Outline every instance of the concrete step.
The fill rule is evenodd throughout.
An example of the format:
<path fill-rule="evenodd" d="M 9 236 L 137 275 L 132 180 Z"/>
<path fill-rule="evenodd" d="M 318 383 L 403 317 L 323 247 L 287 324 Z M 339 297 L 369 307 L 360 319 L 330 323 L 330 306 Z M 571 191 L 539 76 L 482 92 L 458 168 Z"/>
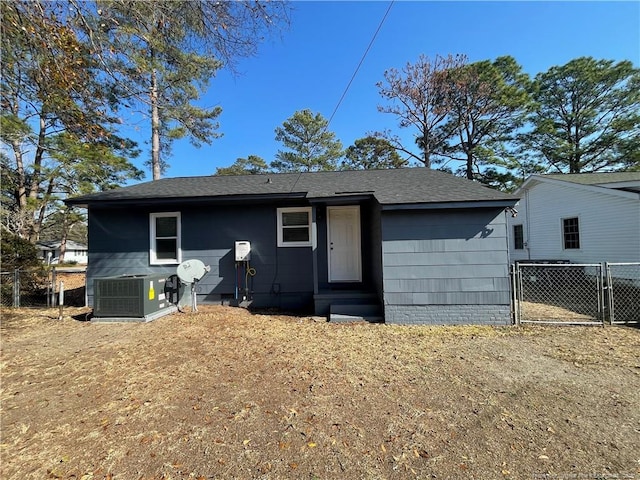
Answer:
<path fill-rule="evenodd" d="M 330 314 L 330 309 L 332 305 L 364 305 L 377 303 L 379 300 L 376 294 L 370 292 L 354 291 L 333 291 L 329 292 L 325 291 L 314 295 L 315 314 L 326 316 Z"/>
<path fill-rule="evenodd" d="M 329 319 L 330 322 L 349 322 L 366 321 L 372 323 L 378 323 L 383 321 L 383 316 L 379 305 L 371 304 L 332 304 L 330 308 Z"/>

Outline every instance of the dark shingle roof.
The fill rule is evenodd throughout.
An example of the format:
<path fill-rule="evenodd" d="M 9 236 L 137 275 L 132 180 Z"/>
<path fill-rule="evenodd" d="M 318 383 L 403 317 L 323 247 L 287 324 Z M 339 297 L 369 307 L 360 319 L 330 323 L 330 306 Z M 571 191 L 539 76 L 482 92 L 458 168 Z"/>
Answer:
<path fill-rule="evenodd" d="M 66 201 L 71 204 L 84 205 L 108 202 L 129 202 L 139 200 L 166 199 L 213 199 L 241 197 L 283 196 L 297 194 L 303 198 L 312 199 L 365 195 L 375 197 L 382 205 L 428 203 L 494 201 L 517 201 L 516 197 L 497 191 L 447 173 L 423 168 L 407 168 L 405 169 L 349 171 L 317 172 L 231 176 L 213 176 L 166 178 L 109 191 L 77 197 Z"/>

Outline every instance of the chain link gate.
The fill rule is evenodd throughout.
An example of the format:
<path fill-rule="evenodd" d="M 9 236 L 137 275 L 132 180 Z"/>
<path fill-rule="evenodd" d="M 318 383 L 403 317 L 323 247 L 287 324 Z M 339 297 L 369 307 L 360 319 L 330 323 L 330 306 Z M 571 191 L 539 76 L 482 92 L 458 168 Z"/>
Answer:
<path fill-rule="evenodd" d="M 565 264 L 516 263 L 515 268 L 515 310 L 516 324 L 526 323 L 549 324 L 603 325 L 605 320 L 604 303 L 604 282 L 602 264 Z"/>
<path fill-rule="evenodd" d="M 527 323 L 547 324 L 604 325 L 606 321 L 613 324 L 640 323 L 640 263 L 613 263 L 591 264 L 553 263 L 523 263 L 512 265 L 512 282 L 514 306 L 514 319 L 516 324 Z"/>
<path fill-rule="evenodd" d="M 640 263 L 606 263 L 606 272 L 608 300 L 607 305 L 609 309 L 609 317 L 612 324 L 640 323 Z"/>

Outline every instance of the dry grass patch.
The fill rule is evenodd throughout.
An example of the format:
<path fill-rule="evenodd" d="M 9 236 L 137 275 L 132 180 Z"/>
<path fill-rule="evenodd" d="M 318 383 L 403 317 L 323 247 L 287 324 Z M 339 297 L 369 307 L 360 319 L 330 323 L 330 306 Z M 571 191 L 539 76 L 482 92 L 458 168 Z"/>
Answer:
<path fill-rule="evenodd" d="M 293 316 L 252 314 L 242 309 L 202 306 L 199 313 L 171 315 L 147 324 L 101 324 L 77 321 L 69 317 L 57 322 L 57 311 L 2 311 L 2 426 L 0 477 L 4 479 L 44 478 L 85 479 L 234 479 L 263 478 L 267 479 L 532 478 L 536 475 L 617 475 L 640 479 L 640 331 L 627 328 L 579 328 L 405 327 L 384 325 L 319 323 Z M 83 309 L 69 312 L 82 318 Z"/>
<path fill-rule="evenodd" d="M 559 306 L 544 303 L 540 303 L 521 301 L 522 320 L 537 321 L 572 322 L 592 322 L 597 324 L 601 321 L 592 315 L 581 313 Z"/>

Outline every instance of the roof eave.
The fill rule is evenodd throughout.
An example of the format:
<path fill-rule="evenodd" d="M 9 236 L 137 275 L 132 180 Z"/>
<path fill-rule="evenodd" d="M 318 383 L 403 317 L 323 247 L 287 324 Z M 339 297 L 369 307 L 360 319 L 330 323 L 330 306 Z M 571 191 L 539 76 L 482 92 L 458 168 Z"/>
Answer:
<path fill-rule="evenodd" d="M 83 208 L 98 206 L 106 208 L 111 207 L 117 207 L 134 205 L 139 206 L 187 205 L 202 204 L 239 203 L 256 202 L 270 200 L 281 200 L 302 199 L 306 199 L 306 192 L 295 192 L 290 193 L 247 195 L 202 196 L 192 197 L 156 197 L 104 199 L 85 199 L 81 198 L 64 200 L 66 204 Z"/>
<path fill-rule="evenodd" d="M 553 178 L 537 175 L 531 175 L 513 194 L 523 196 L 525 191 L 529 190 L 539 183 L 546 183 L 551 185 L 562 186 L 587 191 L 611 195 L 625 198 L 638 199 L 640 194 L 630 191 L 622 190 L 610 187 L 613 184 L 586 184 L 573 182 L 557 178 Z"/>
<path fill-rule="evenodd" d="M 419 203 L 401 204 L 382 204 L 382 210 L 388 211 L 399 210 L 424 210 L 457 209 L 480 208 L 501 208 L 514 207 L 520 199 L 518 198 L 511 199 L 489 200 L 474 200 L 466 201 L 444 202 Z"/>
<path fill-rule="evenodd" d="M 339 194 L 337 195 L 328 196 L 320 197 L 314 197 L 308 199 L 311 204 L 336 205 L 347 203 L 357 203 L 375 198 L 375 196 L 371 194 Z"/>

